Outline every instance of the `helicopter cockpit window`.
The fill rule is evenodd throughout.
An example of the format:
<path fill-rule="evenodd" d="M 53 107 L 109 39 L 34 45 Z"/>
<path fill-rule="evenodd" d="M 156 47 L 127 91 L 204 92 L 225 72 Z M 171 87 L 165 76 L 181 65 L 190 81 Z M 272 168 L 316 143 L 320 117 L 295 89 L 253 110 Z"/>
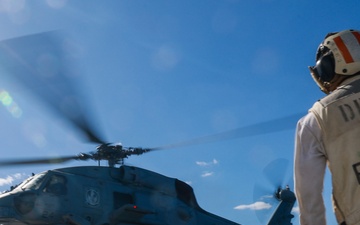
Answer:
<path fill-rule="evenodd" d="M 55 174 L 53 174 L 48 181 L 44 189 L 44 192 L 49 193 L 51 193 L 57 195 L 61 195 L 66 194 L 67 190 L 66 184 L 67 182 L 66 178 L 63 176 Z"/>
<path fill-rule="evenodd" d="M 197 202 L 192 188 L 187 184 L 181 181 L 176 179 L 175 182 L 175 186 L 177 194 L 177 198 L 186 204 L 191 207 L 198 208 L 200 208 Z"/>
<path fill-rule="evenodd" d="M 35 175 L 29 178 L 22 184 L 20 184 L 18 188 L 21 188 L 23 190 L 30 190 L 28 189 L 34 190 L 38 190 L 41 185 L 43 181 L 46 174 L 47 173 L 42 173 Z"/>

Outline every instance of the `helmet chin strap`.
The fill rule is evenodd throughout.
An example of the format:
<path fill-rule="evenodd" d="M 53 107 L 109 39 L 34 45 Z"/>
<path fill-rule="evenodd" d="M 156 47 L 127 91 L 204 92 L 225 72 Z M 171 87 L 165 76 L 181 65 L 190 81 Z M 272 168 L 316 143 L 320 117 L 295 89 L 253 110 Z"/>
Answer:
<path fill-rule="evenodd" d="M 352 76 L 348 76 L 336 74 L 334 74 L 332 79 L 330 80 L 332 81 L 324 81 L 318 76 L 317 76 L 312 67 L 309 67 L 311 76 L 318 86 L 320 87 L 321 91 L 328 95 L 329 94 L 337 88 L 343 81 Z"/>
<path fill-rule="evenodd" d="M 329 82 L 324 82 L 315 78 L 316 82 L 320 88 L 324 93 L 328 95 L 329 94 L 333 91 L 345 80 L 352 76 L 347 76 L 335 74 L 333 79 Z"/>
<path fill-rule="evenodd" d="M 328 86 L 329 88 L 330 84 L 329 82 L 325 82 L 320 79 L 320 77 L 316 76 L 314 71 L 312 67 L 309 67 L 310 71 L 310 73 L 313 79 L 320 88 L 322 92 L 326 93 L 324 94 L 329 94 L 330 92 Z"/>

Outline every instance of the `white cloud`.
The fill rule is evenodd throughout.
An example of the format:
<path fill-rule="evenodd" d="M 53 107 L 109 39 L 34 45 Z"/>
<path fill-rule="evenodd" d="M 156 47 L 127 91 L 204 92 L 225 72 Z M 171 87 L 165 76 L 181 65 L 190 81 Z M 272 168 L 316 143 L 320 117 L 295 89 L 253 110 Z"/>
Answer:
<path fill-rule="evenodd" d="M 16 174 L 8 175 L 8 176 L 4 178 L 0 178 L 0 186 L 9 185 L 13 184 L 14 181 L 20 180 L 24 178 L 25 176 L 25 174 L 17 173 Z"/>
<path fill-rule="evenodd" d="M 294 207 L 293 206 L 292 213 L 300 214 L 298 213 L 300 213 L 299 208 L 298 206 Z"/>
<path fill-rule="evenodd" d="M 2 186 L 12 184 L 12 183 L 14 180 L 14 178 L 10 176 L 5 177 L 7 178 L 0 178 L 0 186 Z"/>
<path fill-rule="evenodd" d="M 208 177 L 213 175 L 215 173 L 213 172 L 205 172 L 200 176 L 204 177 Z"/>
<path fill-rule="evenodd" d="M 196 161 L 196 164 L 201 167 L 211 167 L 218 164 L 219 163 L 216 159 L 212 159 L 214 160 L 208 162 L 202 161 Z M 214 173 L 215 172 L 203 171 L 201 177 L 209 177 L 213 175 Z"/>
<path fill-rule="evenodd" d="M 239 205 L 235 207 L 234 208 L 234 209 L 239 210 L 259 210 L 270 209 L 272 207 L 269 203 L 261 202 L 255 202 L 255 203 L 247 205 Z"/>
<path fill-rule="evenodd" d="M 206 162 L 200 161 L 196 161 L 196 164 L 200 166 L 205 166 L 208 164 Z"/>
<path fill-rule="evenodd" d="M 196 161 L 196 164 L 199 166 L 203 166 L 201 167 L 216 165 L 219 163 L 216 159 L 211 160 L 213 161 L 208 162 L 200 161 Z"/>

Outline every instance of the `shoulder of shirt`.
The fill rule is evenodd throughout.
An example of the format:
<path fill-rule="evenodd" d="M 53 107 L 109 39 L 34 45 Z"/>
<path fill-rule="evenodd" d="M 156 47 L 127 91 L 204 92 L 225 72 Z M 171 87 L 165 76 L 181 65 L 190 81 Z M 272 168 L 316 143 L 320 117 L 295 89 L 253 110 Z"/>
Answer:
<path fill-rule="evenodd" d="M 315 116 L 312 112 L 310 112 L 307 114 L 298 121 L 298 126 L 301 125 L 301 126 L 305 126 L 309 128 L 318 128 L 319 130 L 319 126 Z"/>
<path fill-rule="evenodd" d="M 308 114 L 301 118 L 298 122 L 296 130 L 296 134 L 301 136 L 303 133 L 307 133 L 307 136 L 311 135 L 319 141 L 322 139 L 322 133 L 320 125 L 319 125 L 315 115 L 311 112 L 308 113 Z"/>
<path fill-rule="evenodd" d="M 306 115 L 299 119 L 299 123 L 307 124 L 311 122 L 311 121 L 315 119 L 316 121 L 315 115 L 311 112 L 307 113 Z"/>

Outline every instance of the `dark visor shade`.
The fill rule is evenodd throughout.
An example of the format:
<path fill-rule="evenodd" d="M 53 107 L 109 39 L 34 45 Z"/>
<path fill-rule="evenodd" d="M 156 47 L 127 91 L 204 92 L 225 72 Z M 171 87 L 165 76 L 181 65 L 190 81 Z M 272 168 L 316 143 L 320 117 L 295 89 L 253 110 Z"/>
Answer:
<path fill-rule="evenodd" d="M 317 61 L 315 66 L 311 67 L 310 68 L 312 75 L 316 77 L 319 81 L 326 82 L 330 82 L 334 76 L 335 74 L 334 70 L 335 72 L 334 58 L 332 53 L 328 54 L 327 54 L 322 57 Z"/>

